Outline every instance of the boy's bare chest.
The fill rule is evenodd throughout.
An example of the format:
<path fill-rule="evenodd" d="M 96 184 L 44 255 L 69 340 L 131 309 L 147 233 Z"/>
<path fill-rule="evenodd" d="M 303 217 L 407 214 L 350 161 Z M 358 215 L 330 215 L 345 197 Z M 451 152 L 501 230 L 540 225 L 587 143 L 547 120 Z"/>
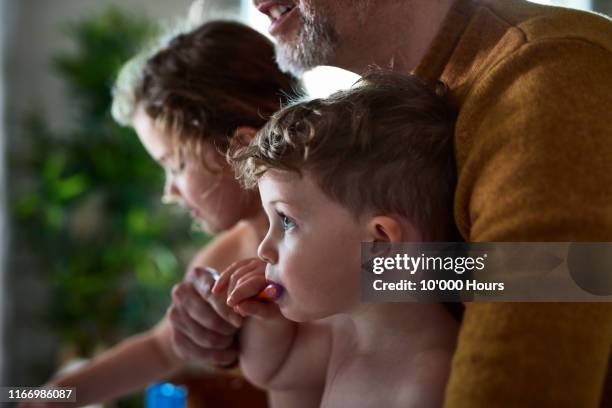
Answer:
<path fill-rule="evenodd" d="M 351 353 L 344 353 L 339 355 L 335 355 L 330 362 L 325 389 L 320 408 L 367 407 L 378 408 L 382 406 L 387 407 L 405 407 L 402 383 L 408 379 L 397 372 L 393 365 L 388 365 L 383 361 L 377 361 L 371 358 L 352 355 Z"/>

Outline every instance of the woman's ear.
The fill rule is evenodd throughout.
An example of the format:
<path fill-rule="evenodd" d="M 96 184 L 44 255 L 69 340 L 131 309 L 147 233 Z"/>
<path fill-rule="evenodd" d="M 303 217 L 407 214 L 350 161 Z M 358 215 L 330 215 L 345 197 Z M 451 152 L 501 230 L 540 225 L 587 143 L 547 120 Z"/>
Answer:
<path fill-rule="evenodd" d="M 373 242 L 383 242 L 387 243 L 396 242 L 401 242 L 403 237 L 402 234 L 402 229 L 401 225 L 395 218 L 387 216 L 375 216 L 368 222 L 367 229 L 369 237 Z"/>
<path fill-rule="evenodd" d="M 256 137 L 257 129 L 247 126 L 241 126 L 236 129 L 232 137 L 237 143 L 243 146 L 248 146 L 252 141 Z"/>

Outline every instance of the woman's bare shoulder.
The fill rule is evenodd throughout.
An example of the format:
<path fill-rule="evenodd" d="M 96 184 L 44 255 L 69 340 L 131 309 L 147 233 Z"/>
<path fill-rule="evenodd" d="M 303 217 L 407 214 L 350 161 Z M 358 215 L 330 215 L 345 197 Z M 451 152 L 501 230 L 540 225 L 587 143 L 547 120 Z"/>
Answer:
<path fill-rule="evenodd" d="M 252 226 L 246 223 L 239 223 L 230 229 L 224 232 L 219 234 L 214 238 L 203 248 L 196 254 L 191 263 L 190 268 L 198 266 L 204 267 L 208 266 L 219 270 L 223 270 L 232 263 L 246 258 L 256 256 L 256 249 L 258 244 L 256 235 L 253 230 Z"/>

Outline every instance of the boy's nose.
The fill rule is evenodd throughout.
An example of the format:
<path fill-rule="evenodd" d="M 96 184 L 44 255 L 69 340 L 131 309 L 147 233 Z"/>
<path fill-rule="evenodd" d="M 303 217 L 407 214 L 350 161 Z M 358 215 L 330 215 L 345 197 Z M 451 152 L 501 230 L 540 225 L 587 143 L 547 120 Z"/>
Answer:
<path fill-rule="evenodd" d="M 257 253 L 259 258 L 269 264 L 276 264 L 278 260 L 277 253 L 274 248 L 271 241 L 270 236 L 269 231 L 260 244 Z"/>

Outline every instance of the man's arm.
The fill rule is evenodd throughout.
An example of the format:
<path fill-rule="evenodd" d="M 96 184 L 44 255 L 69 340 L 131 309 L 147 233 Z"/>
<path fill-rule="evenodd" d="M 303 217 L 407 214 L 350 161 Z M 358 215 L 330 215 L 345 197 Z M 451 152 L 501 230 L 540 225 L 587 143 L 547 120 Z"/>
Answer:
<path fill-rule="evenodd" d="M 545 40 L 525 46 L 490 71 L 471 92 L 458 119 L 456 140 L 459 177 L 455 208 L 458 225 L 468 241 L 612 241 L 612 104 L 610 100 L 612 57 L 609 51 L 581 40 Z M 447 391 L 445 408 L 543 406 L 598 407 L 612 341 L 612 304 L 602 303 L 467 303 Z"/>

